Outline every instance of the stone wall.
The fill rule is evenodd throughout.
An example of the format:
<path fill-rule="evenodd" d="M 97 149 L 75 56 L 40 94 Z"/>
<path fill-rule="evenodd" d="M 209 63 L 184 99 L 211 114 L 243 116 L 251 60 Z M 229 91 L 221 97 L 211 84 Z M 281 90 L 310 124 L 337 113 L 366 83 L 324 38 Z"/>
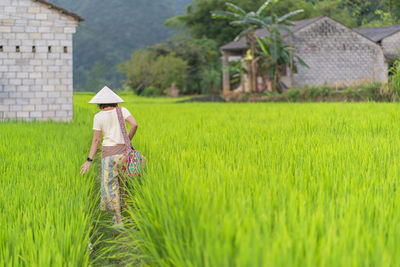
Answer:
<path fill-rule="evenodd" d="M 29 0 L 0 0 L 0 119 L 47 120 L 68 121 L 73 119 L 73 78 L 72 37 L 78 22 L 71 17 L 64 15 L 53 9 L 49 9 L 45 5 Z"/>
<path fill-rule="evenodd" d="M 333 86 L 345 86 L 356 85 L 373 81 L 386 82 L 388 69 L 384 56 L 382 48 L 380 46 L 348 28 L 333 20 L 327 17 L 322 17 L 321 19 L 311 24 L 296 32 L 294 37 L 293 42 L 298 51 L 298 55 L 308 64 L 310 68 L 303 67 L 297 64 L 298 72 L 294 74 L 294 87 L 300 87 L 307 85 L 320 85 L 327 84 Z"/>
<path fill-rule="evenodd" d="M 394 34 L 389 36 L 382 40 L 381 44 L 385 55 L 386 56 L 391 60 L 398 58 L 400 53 L 400 32 Z"/>

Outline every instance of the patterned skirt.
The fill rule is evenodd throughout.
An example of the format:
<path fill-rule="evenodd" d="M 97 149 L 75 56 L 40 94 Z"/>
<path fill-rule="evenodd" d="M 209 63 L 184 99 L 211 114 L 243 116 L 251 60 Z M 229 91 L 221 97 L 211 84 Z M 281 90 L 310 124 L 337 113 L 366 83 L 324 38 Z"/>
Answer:
<path fill-rule="evenodd" d="M 125 171 L 126 173 L 125 158 L 125 154 L 119 154 L 106 157 L 102 158 L 101 163 L 102 170 L 101 177 L 101 191 L 100 210 L 114 210 L 121 209 L 121 201 L 120 194 L 121 196 L 120 187 L 120 181 L 124 176 Z"/>

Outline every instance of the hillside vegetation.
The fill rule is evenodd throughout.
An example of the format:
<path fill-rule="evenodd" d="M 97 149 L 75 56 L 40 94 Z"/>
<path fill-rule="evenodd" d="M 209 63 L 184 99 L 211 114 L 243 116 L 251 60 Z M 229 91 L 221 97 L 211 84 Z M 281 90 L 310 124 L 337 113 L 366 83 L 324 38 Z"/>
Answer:
<path fill-rule="evenodd" d="M 174 31 L 162 25 L 165 20 L 176 15 L 184 12 L 184 8 L 191 0 L 154 0 L 150 1 L 146 0 L 115 0 L 111 1 L 95 0 L 82 0 L 78 1 L 62 0 L 50 0 L 50 2 L 65 8 L 82 16 L 85 20 L 78 29 L 77 33 L 74 37 L 74 84 L 76 89 L 81 90 L 90 90 L 94 91 L 99 89 L 100 83 L 105 83 L 112 87 L 116 87 L 121 85 L 122 74 L 117 72 L 117 65 L 125 60 L 137 49 L 160 42 L 171 36 Z"/>

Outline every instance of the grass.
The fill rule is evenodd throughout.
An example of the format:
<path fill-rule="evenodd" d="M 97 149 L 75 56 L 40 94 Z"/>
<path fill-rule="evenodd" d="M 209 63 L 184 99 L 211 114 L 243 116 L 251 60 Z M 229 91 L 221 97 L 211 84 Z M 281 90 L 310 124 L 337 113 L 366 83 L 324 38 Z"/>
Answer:
<path fill-rule="evenodd" d="M 97 107 L 85 104 L 91 99 L 92 94 L 75 94 L 75 119 L 73 123 L 8 123 L 1 125 L 0 168 L 0 207 L 3 215 L 0 220 L 0 265 L 17 266 L 79 266 L 91 264 L 102 266 L 126 264 L 136 266 L 394 266 L 400 266 L 400 196 L 398 192 L 400 171 L 400 112 L 397 104 L 360 103 L 269 104 L 191 103 L 179 104 L 163 99 L 145 99 L 124 95 L 125 103 L 140 125 L 133 143 L 149 160 L 142 180 L 129 181 L 130 207 L 124 214 L 126 226 L 121 233 L 109 230 L 110 214 L 98 213 L 98 162 L 85 177 L 79 176 L 79 168 L 87 156 L 91 140 L 91 125 Z M 89 240 L 96 242 L 94 255 L 90 256 L 87 244 Z"/>
<path fill-rule="evenodd" d="M 399 114 L 397 104 L 362 104 L 192 104 L 155 106 L 150 109 L 145 106 L 131 106 L 141 125 L 135 143 L 149 159 L 148 169 L 141 185 L 135 185 L 131 199 L 136 208 L 130 212 L 129 219 L 136 223 L 138 229 L 126 230 L 131 243 L 140 246 L 146 262 L 154 266 L 398 266 L 400 262 L 400 211 L 398 190 L 400 170 Z"/>
<path fill-rule="evenodd" d="M 27 123 L 23 122 L 1 123 L 0 138 L 2 142 L 0 148 L 0 189 L 0 208 L 1 212 L 0 225 L 0 266 L 83 266 L 89 264 L 89 252 L 88 248 L 89 238 L 92 231 L 96 214 L 94 205 L 95 193 L 93 189 L 94 179 L 93 173 L 85 177 L 79 176 L 79 166 L 84 160 L 83 156 L 89 141 L 89 133 L 81 130 L 86 127 L 81 124 L 45 122 Z M 76 108 L 77 117 L 78 121 L 85 112 L 82 108 Z"/>

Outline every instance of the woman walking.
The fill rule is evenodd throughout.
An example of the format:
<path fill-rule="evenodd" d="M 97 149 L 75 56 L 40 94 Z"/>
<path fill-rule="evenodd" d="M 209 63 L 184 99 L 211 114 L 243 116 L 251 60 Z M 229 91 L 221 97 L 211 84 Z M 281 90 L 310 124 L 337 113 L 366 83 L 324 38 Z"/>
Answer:
<path fill-rule="evenodd" d="M 94 116 L 93 127 L 94 132 L 93 139 L 89 155 L 86 162 L 82 165 L 81 170 L 82 175 L 89 170 L 91 163 L 100 143 L 102 133 L 103 137 L 101 158 L 101 195 L 100 210 L 112 210 L 115 214 L 115 223 L 118 225 L 122 224 L 121 209 L 120 186 L 119 178 L 122 178 L 125 168 L 125 145 L 124 140 L 116 110 L 118 103 L 123 103 L 124 101 L 108 87 L 105 87 L 100 91 L 91 99 L 90 104 L 98 104 L 101 111 Z M 122 107 L 121 109 L 124 120 L 130 124 L 129 140 L 131 140 L 135 134 L 138 127 L 137 123 L 127 108 Z"/>

